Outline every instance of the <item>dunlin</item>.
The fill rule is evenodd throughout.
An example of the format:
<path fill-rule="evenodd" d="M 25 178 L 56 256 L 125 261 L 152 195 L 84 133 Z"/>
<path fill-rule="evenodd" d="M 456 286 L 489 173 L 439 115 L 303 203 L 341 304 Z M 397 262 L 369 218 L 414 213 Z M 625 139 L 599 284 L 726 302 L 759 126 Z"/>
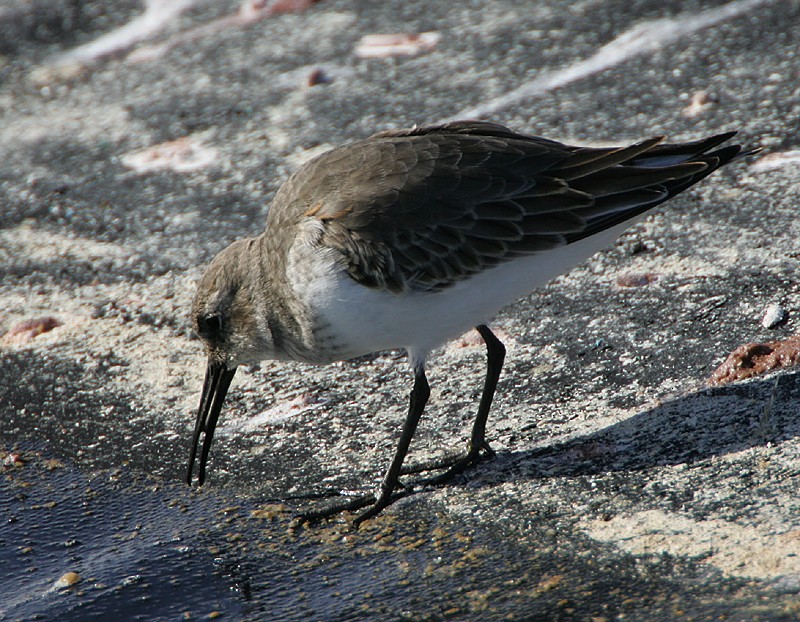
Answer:
<path fill-rule="evenodd" d="M 403 462 L 430 393 L 425 371 L 426 358 L 431 350 L 475 326 L 487 345 L 487 376 L 465 455 L 446 464 L 447 471 L 428 482 L 443 483 L 493 451 L 484 437 L 487 419 L 506 350 L 485 323 L 500 309 L 605 247 L 645 213 L 744 153 L 739 145 L 719 146 L 736 134 L 731 132 L 692 142 L 663 145 L 661 136 L 620 148 L 582 148 L 516 132 L 497 124 L 471 121 L 385 132 L 336 148 L 308 162 L 289 178 L 275 195 L 263 234 L 231 244 L 212 261 L 201 280 L 191 309 L 194 328 L 206 346 L 208 363 L 190 454 L 187 482 L 191 483 L 201 432 L 204 436 L 197 480 L 202 484 L 213 435 L 227 391 L 238 365 L 269 359 L 325 364 L 383 350 L 405 348 L 414 376 L 409 409 L 394 456 L 377 493 L 307 515 L 320 518 L 342 509 L 365 509 L 354 521 L 355 525 L 376 514 L 407 491 L 399 482 Z"/>

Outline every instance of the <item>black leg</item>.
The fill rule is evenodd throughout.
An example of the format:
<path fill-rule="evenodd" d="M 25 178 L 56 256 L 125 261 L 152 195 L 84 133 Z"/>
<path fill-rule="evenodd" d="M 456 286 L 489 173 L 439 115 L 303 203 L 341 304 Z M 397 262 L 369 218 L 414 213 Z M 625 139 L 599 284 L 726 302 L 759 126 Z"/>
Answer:
<path fill-rule="evenodd" d="M 487 373 L 477 415 L 473 427 L 469 450 L 476 451 L 485 450 L 489 456 L 493 456 L 494 452 L 485 440 L 485 431 L 489 413 L 503 364 L 506 352 L 504 345 L 491 331 L 486 325 L 480 325 L 475 328 L 484 340 L 487 347 Z"/>
<path fill-rule="evenodd" d="M 409 411 L 393 459 L 381 485 L 378 495 L 364 495 L 350 500 L 345 503 L 318 510 L 313 510 L 298 516 L 297 520 L 302 523 L 307 522 L 315 522 L 332 516 L 343 511 L 354 511 L 369 506 L 368 509 L 354 519 L 353 524 L 356 528 L 363 521 L 375 516 L 383 509 L 398 499 L 410 493 L 410 491 L 394 492 L 398 485 L 403 463 L 416 430 L 419 421 L 430 394 L 430 389 L 425 373 L 424 367 L 420 365 L 415 371 L 415 382 L 410 396 Z"/>
<path fill-rule="evenodd" d="M 486 325 L 478 325 L 476 329 L 486 343 L 487 351 L 487 372 L 477 414 L 473 426 L 466 454 L 441 458 L 422 464 L 403 468 L 403 464 L 421 416 L 430 394 L 430 390 L 423 366 L 415 369 L 415 382 L 410 397 L 409 410 L 394 457 L 377 495 L 364 495 L 325 509 L 311 511 L 298 517 L 300 522 L 315 522 L 329 517 L 343 511 L 354 511 L 367 507 L 365 511 L 356 517 L 353 522 L 355 528 L 362 522 L 377 515 L 380 511 L 398 499 L 410 494 L 417 485 L 443 485 L 481 459 L 482 455 L 490 457 L 496 454 L 485 439 L 487 421 L 506 353 L 505 347 Z M 447 468 L 445 472 L 437 476 L 412 483 L 413 487 L 397 491 L 400 474 Z"/>
<path fill-rule="evenodd" d="M 421 364 L 415 371 L 415 382 L 410 396 L 409 411 L 392 461 L 380 489 L 380 493 L 375 503 L 364 512 L 355 518 L 353 522 L 356 527 L 362 522 L 376 515 L 395 500 L 392 495 L 399 482 L 402 466 L 430 393 L 430 390 L 424 368 Z"/>
<path fill-rule="evenodd" d="M 486 343 L 487 351 L 487 373 L 477 415 L 473 425 L 467 453 L 453 462 L 441 466 L 451 467 L 442 474 L 420 482 L 429 485 L 438 485 L 446 483 L 479 460 L 482 452 L 490 458 L 496 454 L 485 439 L 486 424 L 504 360 L 506 351 L 504 345 L 491 331 L 486 325 L 478 325 L 476 329 Z"/>

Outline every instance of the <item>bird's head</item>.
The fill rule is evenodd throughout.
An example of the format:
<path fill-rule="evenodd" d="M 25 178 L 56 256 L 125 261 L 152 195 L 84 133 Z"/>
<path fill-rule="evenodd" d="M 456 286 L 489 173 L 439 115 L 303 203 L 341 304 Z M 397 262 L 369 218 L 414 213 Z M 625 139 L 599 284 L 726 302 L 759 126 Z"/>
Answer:
<path fill-rule="evenodd" d="M 272 348 L 269 339 L 269 332 L 261 327 L 257 310 L 258 272 L 254 271 L 255 262 L 251 250 L 255 239 L 247 239 L 233 243 L 214 258 L 201 279 L 192 306 L 192 326 L 205 345 L 208 362 L 194 434 L 187 475 L 187 484 L 191 482 L 201 431 L 205 433 L 200 459 L 198 482 L 203 484 L 206 464 L 215 429 L 227 391 L 239 364 L 256 362 L 263 359 Z"/>

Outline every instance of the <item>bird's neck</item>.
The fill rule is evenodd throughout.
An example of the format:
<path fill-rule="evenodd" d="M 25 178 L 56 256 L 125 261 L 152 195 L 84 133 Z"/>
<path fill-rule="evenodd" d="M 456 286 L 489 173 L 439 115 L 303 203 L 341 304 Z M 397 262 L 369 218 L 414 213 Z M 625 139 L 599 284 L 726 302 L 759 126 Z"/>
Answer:
<path fill-rule="evenodd" d="M 285 262 L 275 260 L 286 255 L 276 252 L 267 236 L 261 235 L 253 246 L 254 261 L 251 269 L 259 275 L 257 292 L 254 293 L 260 312 L 272 336 L 275 358 L 287 360 L 306 360 L 314 348 L 313 323 L 305 307 L 295 294 L 287 279 Z"/>

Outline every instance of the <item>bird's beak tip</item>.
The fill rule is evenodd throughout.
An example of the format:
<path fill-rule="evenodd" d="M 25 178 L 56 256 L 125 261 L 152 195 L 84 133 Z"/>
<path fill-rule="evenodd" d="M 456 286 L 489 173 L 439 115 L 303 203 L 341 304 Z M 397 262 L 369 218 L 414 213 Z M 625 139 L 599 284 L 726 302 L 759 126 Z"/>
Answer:
<path fill-rule="evenodd" d="M 212 441 L 213 435 L 225 396 L 235 373 L 236 367 L 229 369 L 226 364 L 209 358 L 203 388 L 194 431 L 186 478 L 187 484 L 191 486 L 194 466 L 198 451 L 200 434 L 205 433 L 199 457 L 200 461 L 197 480 L 198 486 L 202 485 L 205 479 L 205 468 Z"/>

